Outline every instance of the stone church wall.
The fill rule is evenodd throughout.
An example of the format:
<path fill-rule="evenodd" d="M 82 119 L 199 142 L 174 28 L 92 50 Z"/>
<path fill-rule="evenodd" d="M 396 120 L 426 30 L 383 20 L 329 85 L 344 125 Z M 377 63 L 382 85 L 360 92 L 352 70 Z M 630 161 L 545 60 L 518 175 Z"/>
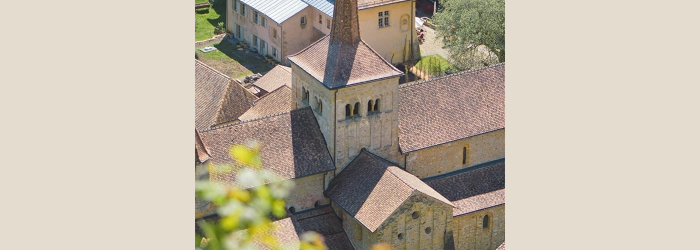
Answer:
<path fill-rule="evenodd" d="M 501 129 L 495 131 L 436 146 L 412 152 L 406 156 L 406 171 L 422 179 L 428 177 L 447 173 L 491 161 L 505 158 L 505 129 Z M 463 164 L 464 148 L 467 147 L 467 155 L 466 164 Z"/>
<path fill-rule="evenodd" d="M 455 243 L 455 249 L 495 249 L 505 241 L 505 205 L 501 205 L 472 213 L 459 216 L 453 218 L 453 227 L 454 225 L 453 235 Z M 483 228 L 483 219 L 485 215 L 489 216 L 488 228 Z"/>
<path fill-rule="evenodd" d="M 348 214 L 341 210 L 343 218 L 343 227 L 353 245 L 357 250 L 368 249 L 373 245 L 379 243 L 386 243 L 391 245 L 391 249 L 443 249 L 445 245 L 445 237 L 446 233 L 451 233 L 452 223 L 452 207 L 447 204 L 441 202 L 420 193 L 417 193 L 405 201 L 373 234 Z M 414 219 L 414 211 L 416 215 Z"/>
<path fill-rule="evenodd" d="M 322 173 L 294 179 L 295 187 L 286 201 L 287 208 L 293 207 L 296 212 L 308 209 L 314 208 L 317 201 L 319 206 L 320 205 L 330 204 L 330 200 L 323 195 L 324 185 L 324 173 Z"/>

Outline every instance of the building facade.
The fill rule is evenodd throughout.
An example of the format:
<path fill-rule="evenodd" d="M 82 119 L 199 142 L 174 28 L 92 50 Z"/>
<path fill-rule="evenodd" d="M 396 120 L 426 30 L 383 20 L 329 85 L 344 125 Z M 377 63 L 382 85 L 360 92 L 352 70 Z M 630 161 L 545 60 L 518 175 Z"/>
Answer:
<path fill-rule="evenodd" d="M 333 17 L 334 1 L 324 0 L 227 0 L 226 23 L 227 30 L 236 38 L 247 42 L 260 54 L 269 56 L 285 65 L 289 65 L 286 57 L 298 52 L 324 36 L 330 33 Z M 383 57 L 394 65 L 412 59 L 410 52 L 417 60 L 419 53 L 419 47 L 416 39 L 414 14 L 415 10 L 414 1 L 406 0 L 360 0 L 358 5 L 361 30 L 364 32 L 363 39 Z"/>

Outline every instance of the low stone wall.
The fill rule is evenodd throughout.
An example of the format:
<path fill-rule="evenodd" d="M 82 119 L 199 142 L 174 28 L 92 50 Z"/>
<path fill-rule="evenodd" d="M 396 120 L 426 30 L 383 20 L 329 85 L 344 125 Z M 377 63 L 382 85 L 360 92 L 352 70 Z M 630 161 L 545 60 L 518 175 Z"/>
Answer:
<path fill-rule="evenodd" d="M 197 47 L 210 43 L 214 41 L 218 41 L 220 42 L 226 34 L 219 34 L 207 40 L 199 41 L 195 42 L 195 47 Z"/>

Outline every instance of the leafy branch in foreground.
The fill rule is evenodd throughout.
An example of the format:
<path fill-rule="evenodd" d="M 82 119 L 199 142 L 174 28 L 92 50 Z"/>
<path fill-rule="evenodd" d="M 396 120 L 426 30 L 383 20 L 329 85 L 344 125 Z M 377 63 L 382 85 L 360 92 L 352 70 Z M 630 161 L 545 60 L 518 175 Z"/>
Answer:
<path fill-rule="evenodd" d="M 274 230 L 271 218 L 283 218 L 286 214 L 284 199 L 288 197 L 295 184 L 291 181 L 282 179 L 271 171 L 262 168 L 259 152 L 260 146 L 250 142 L 247 146 L 239 145 L 232 147 L 229 153 L 239 164 L 247 166 L 236 172 L 236 183 L 230 186 L 210 181 L 196 181 L 195 188 L 197 197 L 211 203 L 216 209 L 216 213 L 220 219 L 214 224 L 201 219 L 198 224 L 205 237 L 203 238 L 196 234 L 195 249 L 207 250 L 256 249 L 264 247 L 271 249 L 281 249 L 280 242 L 270 233 Z M 302 235 L 302 243 L 298 246 L 284 246 L 288 248 L 310 250 L 326 250 L 322 236 L 312 232 Z M 215 166 L 209 165 L 210 172 L 220 173 L 233 172 L 234 166 Z"/>

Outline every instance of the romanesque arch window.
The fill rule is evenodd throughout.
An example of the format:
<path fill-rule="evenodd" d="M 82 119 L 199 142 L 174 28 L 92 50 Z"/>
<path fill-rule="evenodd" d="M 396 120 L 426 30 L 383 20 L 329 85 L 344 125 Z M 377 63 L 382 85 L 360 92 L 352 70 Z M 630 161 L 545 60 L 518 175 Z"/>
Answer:
<path fill-rule="evenodd" d="M 463 147 L 463 159 L 462 163 L 463 165 L 467 165 L 468 163 L 469 150 L 469 146 L 468 144 Z"/>
<path fill-rule="evenodd" d="M 372 100 L 370 100 L 369 99 L 367 108 L 368 114 L 372 112 L 373 112 L 374 105 L 374 101 Z"/>
<path fill-rule="evenodd" d="M 360 106 L 359 102 L 356 102 L 354 106 L 353 115 L 359 115 L 359 107 L 360 109 L 359 104 Z"/>
<path fill-rule="evenodd" d="M 380 103 L 380 99 L 376 99 L 374 103 L 374 106 L 373 111 L 377 112 L 380 111 L 380 107 L 379 105 Z"/>
<path fill-rule="evenodd" d="M 346 118 L 348 118 L 352 116 L 352 108 L 350 104 L 346 104 L 345 109 L 345 114 Z"/>
<path fill-rule="evenodd" d="M 487 215 L 486 214 L 483 218 L 482 225 L 483 229 L 487 229 L 489 225 L 489 216 Z"/>
<path fill-rule="evenodd" d="M 291 214 L 295 213 L 296 210 L 294 206 L 290 206 L 288 209 L 290 213 L 293 213 Z"/>
<path fill-rule="evenodd" d="M 307 103 L 309 103 L 309 91 L 304 88 L 306 87 L 302 87 L 302 100 Z"/>
<path fill-rule="evenodd" d="M 322 114 L 323 106 L 322 108 L 322 103 L 323 103 L 321 99 L 316 99 L 318 100 L 317 107 L 319 114 Z"/>

